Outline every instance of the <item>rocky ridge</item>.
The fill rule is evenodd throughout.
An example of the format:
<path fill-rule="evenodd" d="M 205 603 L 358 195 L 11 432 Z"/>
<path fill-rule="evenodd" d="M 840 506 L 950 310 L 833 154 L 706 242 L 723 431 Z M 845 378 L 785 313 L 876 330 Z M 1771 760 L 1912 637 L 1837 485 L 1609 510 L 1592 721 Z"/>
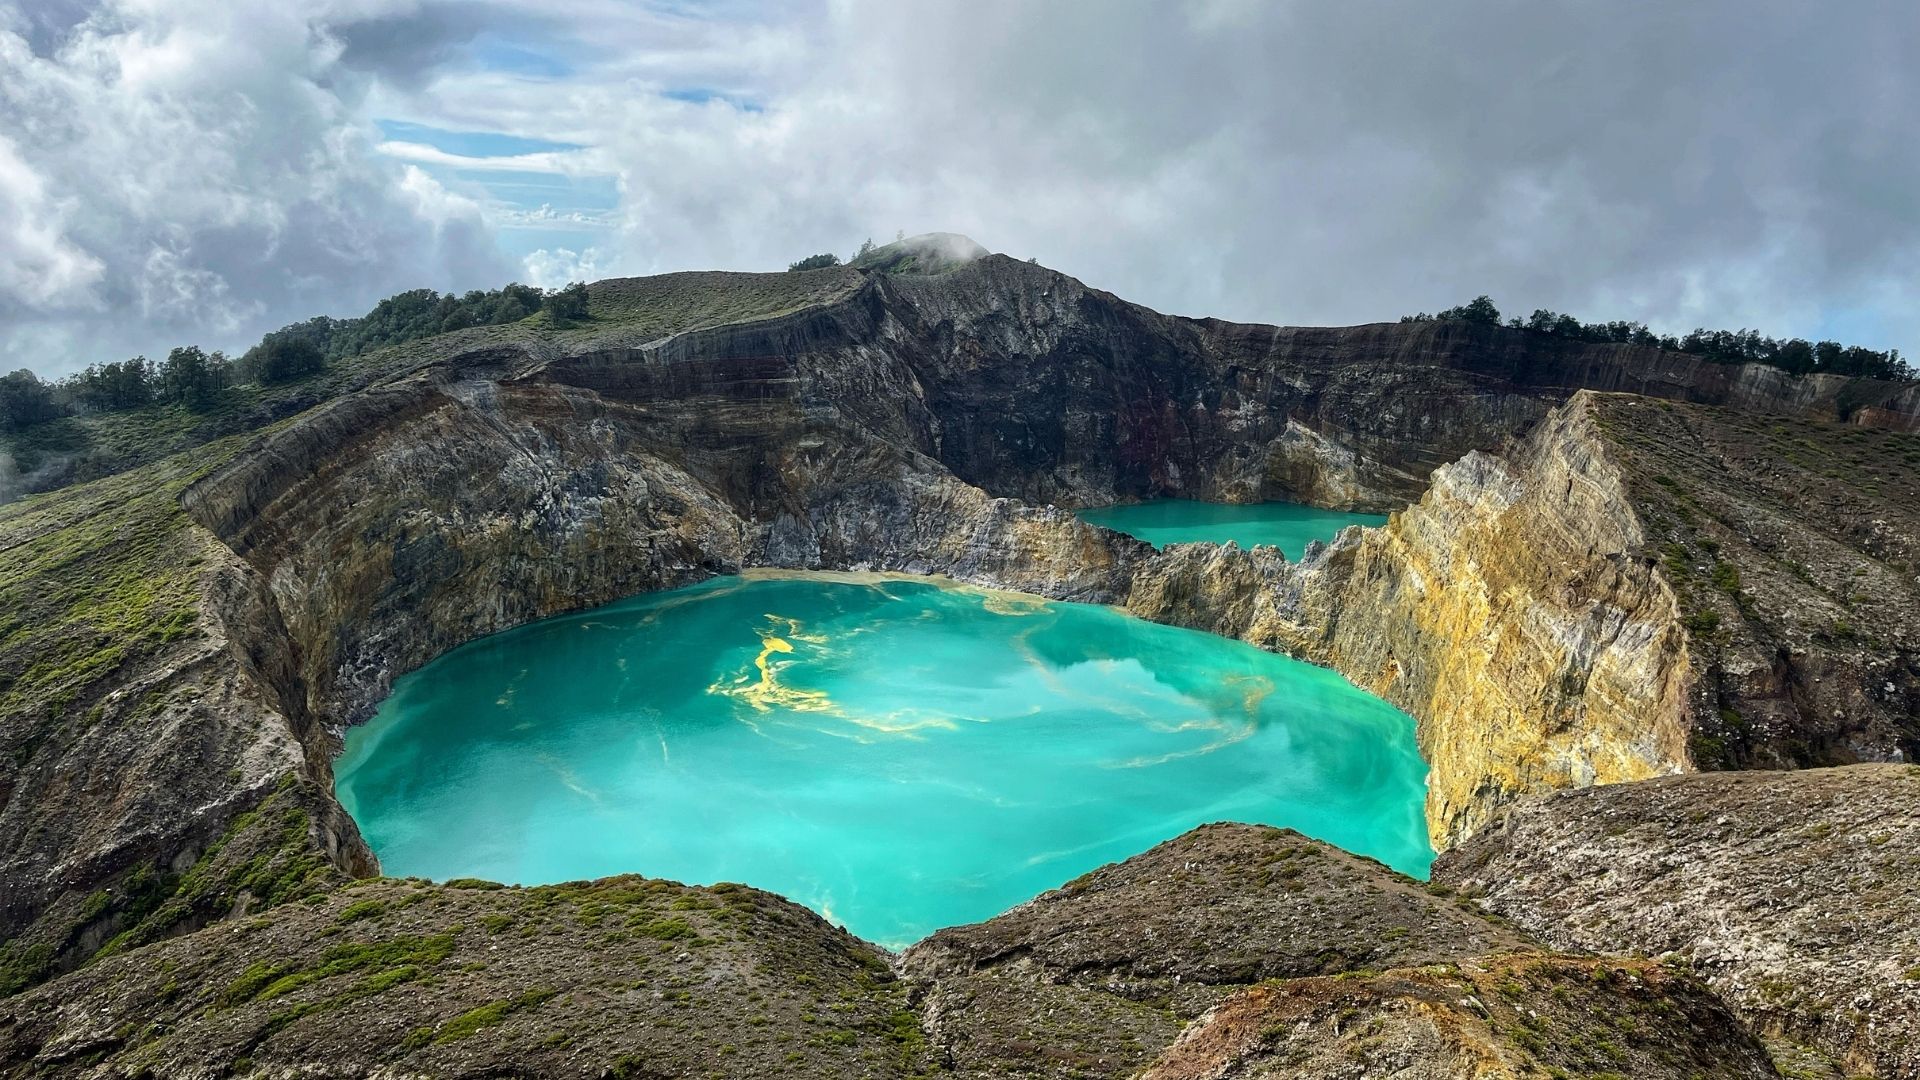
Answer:
<path fill-rule="evenodd" d="M 1421 751 L 1430 763 L 1428 820 L 1437 848 L 1457 842 L 1519 792 L 1631 780 L 1687 769 L 1689 667 L 1686 637 L 1672 592 L 1645 552 L 1646 542 L 1622 477 L 1595 425 L 1596 399 L 1583 393 L 1553 413 L 1503 456 L 1475 452 L 1435 472 L 1428 494 L 1377 530 L 1350 530 L 1294 566 L 1269 553 L 1198 546 L 1169 553 L 1166 567 L 1134 578 L 1127 606 L 1143 616 L 1213 629 L 1326 664 L 1416 716 Z"/>
<path fill-rule="evenodd" d="M 1331 1024 L 1344 1076 L 1404 1058 L 1428 1067 L 1476 1055 L 1521 1075 L 1529 1061 L 1666 1078 L 1775 1076 L 1759 1046 L 1696 979 L 1643 962 L 1565 957 L 1446 894 L 1283 829 L 1215 824 L 1093 873 L 984 924 L 939 932 L 894 962 L 785 900 L 741 886 L 698 888 L 633 877 L 524 889 L 469 882 L 366 881 L 102 962 L 0 1004 L 0 1069 L 46 1076 L 560 1076 L 634 1078 L 678 1076 L 1035 1076 L 1220 1075 L 1220 1059 L 1286 1058 L 1289 1046 Z M 1409 998 L 1448 1019 L 1407 1040 Z M 1287 1018 L 1308 1030 L 1265 1023 L 1288 1003 L 1327 1002 L 1339 1007 Z M 1466 1047 L 1442 1046 L 1458 1029 L 1478 1033 Z"/>

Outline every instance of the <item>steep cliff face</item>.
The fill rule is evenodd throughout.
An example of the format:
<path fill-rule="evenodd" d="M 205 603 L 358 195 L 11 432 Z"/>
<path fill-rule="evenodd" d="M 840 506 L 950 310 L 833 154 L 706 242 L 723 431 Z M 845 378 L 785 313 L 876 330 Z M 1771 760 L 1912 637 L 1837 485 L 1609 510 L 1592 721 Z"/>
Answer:
<path fill-rule="evenodd" d="M 1127 606 L 1145 617 L 1208 627 L 1327 664 L 1416 716 L 1421 750 L 1431 765 L 1427 814 L 1436 845 L 1443 848 L 1479 827 L 1501 805 L 1522 792 L 1633 780 L 1687 768 L 1689 653 L 1675 598 L 1651 557 L 1626 485 L 1595 423 L 1593 399 L 1582 395 L 1549 416 L 1506 455 L 1474 453 L 1437 471 L 1427 495 L 1377 530 L 1349 530 L 1295 567 L 1266 552 L 1247 554 L 1201 546 L 1169 552 L 1155 572 L 1135 575 Z"/>
<path fill-rule="evenodd" d="M 1420 496 L 1432 470 L 1475 449 L 1494 450 L 1583 387 L 1888 427 L 1920 426 L 1920 390 L 1897 384 L 1830 377 L 1799 379 L 1760 366 L 1730 367 L 1653 349 L 1574 342 L 1521 331 L 1453 322 L 1400 323 L 1338 328 L 1285 328 L 1166 317 L 1039 266 L 992 255 L 940 276 L 871 276 L 864 288 L 783 316 L 700 329 L 623 350 L 544 352 L 546 376 L 617 397 L 634 389 L 657 401 L 782 369 L 817 415 L 855 421 L 876 438 L 929 455 L 966 482 L 999 496 L 1070 507 L 1168 495 L 1235 501 L 1287 498 L 1343 508 L 1392 510 Z"/>
<path fill-rule="evenodd" d="M 1438 471 L 1426 497 L 1379 529 L 1334 546 L 1299 583 L 1300 612 L 1290 641 L 1404 707 L 1419 720 L 1419 742 L 1431 765 L 1428 815 L 1437 846 L 1443 848 L 1482 825 L 1496 808 L 1521 792 L 1641 779 L 1687 768 L 1687 697 L 1693 674 L 1674 596 L 1652 560 L 1624 481 L 1595 422 L 1590 398 L 1581 397 L 1551 415 L 1505 457 L 1475 453 Z"/>
<path fill-rule="evenodd" d="M 1196 545 L 1171 549 L 1131 575 L 1127 607 L 1141 616 L 1226 633 L 1329 665 L 1417 717 L 1420 746 L 1431 767 L 1428 816 L 1437 848 L 1460 842 L 1517 795 L 1709 768 L 1913 760 L 1920 749 L 1920 441 L 1915 436 L 1582 391 L 1501 454 L 1473 453 L 1436 471 L 1426 495 L 1377 530 L 1352 530 L 1291 566 L 1274 554 Z"/>
<path fill-rule="evenodd" d="M 0 562 L 0 822 L 0 993 L 8 993 L 82 961 L 105 946 L 120 947 L 250 909 L 312 876 L 318 882 L 372 869 L 351 822 L 326 789 L 300 772 L 322 736 L 316 723 L 281 693 L 293 672 L 290 638 L 255 586 L 249 568 L 183 513 L 177 495 L 207 464 L 178 460 L 9 508 L 0 519 L 6 555 Z M 215 461 L 233 452 L 231 445 L 208 448 Z"/>
<path fill-rule="evenodd" d="M 1603 399 L 1598 420 L 1627 478 L 1650 545 L 1684 612 L 1696 674 L 1689 708 L 1694 728 L 1691 752 L 1702 768 L 1764 768 L 1903 759 L 1920 756 L 1920 437 L 1818 422 L 1787 423 L 1755 414 L 1622 397 Z"/>
<path fill-rule="evenodd" d="M 1431 468 L 1538 420 L 1556 396 L 1495 373 L 1463 369 L 1436 346 L 1445 336 L 1418 327 L 1361 327 L 1316 331 L 1198 322 L 1159 315 L 1044 269 L 996 257 L 944 278 L 887 282 L 888 304 L 908 337 L 899 351 L 915 367 L 933 423 L 931 453 L 961 478 L 997 494 L 1073 506 L 1173 495 L 1229 501 L 1292 498 L 1345 508 L 1386 509 L 1418 495 Z"/>
<path fill-rule="evenodd" d="M 1124 563 L 1147 549 L 1080 523 L 1069 513 L 998 500 L 956 481 L 936 464 L 850 425 L 816 421 L 789 365 L 771 363 L 712 382 L 705 364 L 694 361 L 612 376 L 599 367 L 600 392 L 541 379 L 506 382 L 433 370 L 389 389 L 377 409 L 357 397 L 289 427 L 186 492 L 189 510 L 221 534 L 257 573 L 298 648 L 298 680 L 306 710 L 344 724 L 366 716 L 400 675 L 464 640 L 555 613 L 759 565 L 936 573 L 1057 596 L 1105 600 L 1114 596 Z"/>
<path fill-rule="evenodd" d="M 238 462 L 189 491 L 186 504 L 203 520 L 225 528 L 224 536 L 257 573 L 295 644 L 303 707 L 336 723 L 354 720 L 385 693 L 393 678 L 459 641 L 559 610 L 694 580 L 741 566 L 745 540 L 733 512 L 683 472 L 624 443 L 628 432 L 598 421 L 606 408 L 586 396 L 472 380 L 436 384 L 424 377 L 391 390 L 393 409 L 374 414 L 349 400 L 268 440 L 261 456 Z M 263 476 L 262 461 L 300 460 L 306 468 L 283 476 Z"/>

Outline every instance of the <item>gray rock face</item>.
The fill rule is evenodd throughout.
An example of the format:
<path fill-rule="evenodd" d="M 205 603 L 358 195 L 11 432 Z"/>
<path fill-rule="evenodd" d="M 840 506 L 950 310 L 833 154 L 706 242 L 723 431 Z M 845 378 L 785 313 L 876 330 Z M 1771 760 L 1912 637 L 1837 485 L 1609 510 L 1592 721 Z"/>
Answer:
<path fill-rule="evenodd" d="M 1696 980 L 1645 962 L 1559 956 L 1458 899 L 1283 829 L 1213 824 L 1090 874 L 990 922 L 944 931 L 894 959 L 788 902 L 743 886 L 691 887 L 630 876 L 536 888 L 369 880 L 101 962 L 0 1004 L 0 1069 L 39 1076 L 568 1077 L 1016 1075 L 1082 1077 L 1238 1075 L 1248 1062 L 1298 1069 L 1299 1060 L 1344 1064 L 1305 1075 L 1349 1075 L 1390 1063 L 1407 1075 L 1522 1076 L 1556 1068 L 1661 1077 L 1773 1076 L 1755 1042 Z"/>
<path fill-rule="evenodd" d="M 1451 1080 L 1462 1077 L 1513 1079 L 1532 1076 L 1624 1076 L 1651 1078 L 1763 1078 L 1780 1076 L 1767 1054 L 1698 980 L 1644 961 L 1535 956 L 1493 956 L 1471 963 L 1264 984 L 1240 992 L 1185 1029 L 1177 1043 L 1140 1076 L 1145 1080 L 1220 1080 L 1227 1077 L 1307 1077 L 1355 1080 L 1382 1075 L 1409 1080 Z"/>
<path fill-rule="evenodd" d="M 1699 974 L 1757 1030 L 1784 1041 L 1812 1044 L 1851 1076 L 1920 1077 L 1920 1050 L 1911 1037 L 1920 1027 L 1920 891 L 1915 888 L 1920 835 L 1920 766 L 1861 765 L 1835 769 L 1707 774 L 1588 789 L 1524 800 L 1462 847 L 1442 855 L 1433 875 L 1558 948 L 1675 955 Z"/>

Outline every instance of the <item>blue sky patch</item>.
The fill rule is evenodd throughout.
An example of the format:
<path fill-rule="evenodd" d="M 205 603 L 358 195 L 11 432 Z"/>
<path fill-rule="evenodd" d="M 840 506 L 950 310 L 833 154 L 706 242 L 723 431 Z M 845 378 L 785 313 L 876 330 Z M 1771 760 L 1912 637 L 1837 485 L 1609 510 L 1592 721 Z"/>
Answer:
<path fill-rule="evenodd" d="M 376 123 L 384 138 L 395 141 L 425 144 L 446 153 L 467 157 L 497 157 L 549 151 L 581 150 L 582 145 L 492 132 L 454 131 L 414 123 L 380 118 Z"/>
<path fill-rule="evenodd" d="M 1873 308 L 1849 307 L 1822 311 L 1820 320 L 1806 336 L 1816 341 L 1825 339 L 1838 341 L 1844 345 L 1859 344 L 1878 349 L 1888 348 L 1895 336 L 1886 325 L 1883 313 Z"/>
<path fill-rule="evenodd" d="M 474 159 L 472 167 L 446 162 L 418 162 L 414 164 L 449 190 L 463 193 L 486 204 L 498 248 L 517 260 L 539 250 L 565 248 L 577 251 L 591 247 L 611 233 L 621 200 L 617 179 L 610 175 L 572 175 L 543 171 L 490 167 L 481 160 L 542 152 L 565 152 L 584 148 L 577 144 L 491 132 L 455 131 L 407 121 L 380 118 L 376 122 L 383 137 L 390 141 L 426 145 L 447 154 Z"/>
<path fill-rule="evenodd" d="M 741 111 L 758 113 L 764 110 L 764 106 L 750 99 L 738 97 L 719 90 L 702 87 L 670 88 L 661 92 L 664 97 L 693 104 L 705 104 L 716 101 L 727 104 Z"/>

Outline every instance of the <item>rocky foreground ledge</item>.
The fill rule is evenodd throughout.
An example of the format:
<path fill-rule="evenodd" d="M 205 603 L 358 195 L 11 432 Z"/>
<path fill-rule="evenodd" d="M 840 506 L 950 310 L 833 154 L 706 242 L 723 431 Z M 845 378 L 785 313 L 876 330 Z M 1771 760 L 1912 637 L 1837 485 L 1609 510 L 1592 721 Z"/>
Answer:
<path fill-rule="evenodd" d="M 1491 828 L 1440 859 L 1433 876 L 1559 949 L 1671 956 L 1698 974 L 1750 1025 L 1780 1045 L 1816 1048 L 1850 1075 L 1920 1077 L 1920 835 L 1920 765 L 1862 765 L 1805 771 L 1720 773 L 1593 788 L 1522 801 Z"/>
<path fill-rule="evenodd" d="M 1284 829 L 1213 824 L 1084 876 L 986 923 L 940 931 L 897 956 L 849 936 L 800 906 L 746 886 L 693 887 L 634 876 L 538 888 L 370 879 L 106 960 L 0 1003 L 0 1064 L 9 1074 L 82 1077 L 761 1076 L 1361 1077 L 1365 1076 L 1908 1077 L 1920 1075 L 1911 1036 L 1920 1008 L 1920 905 L 1910 885 L 1920 830 L 1920 771 L 1900 765 L 1683 777 L 1528 799 L 1420 882 Z"/>
<path fill-rule="evenodd" d="M 1279 828 L 1214 824 L 1093 873 L 984 924 L 942 931 L 896 958 L 844 934 L 797 905 L 743 886 L 697 888 L 633 877 L 538 888 L 375 880 L 109 960 L 0 1004 L 0 1063 L 17 1072 L 53 1076 L 547 1077 L 808 1076 L 1158 1076 L 1572 1075 L 1774 1077 L 1766 1051 L 1687 966 L 1558 951 L 1459 897 Z"/>

